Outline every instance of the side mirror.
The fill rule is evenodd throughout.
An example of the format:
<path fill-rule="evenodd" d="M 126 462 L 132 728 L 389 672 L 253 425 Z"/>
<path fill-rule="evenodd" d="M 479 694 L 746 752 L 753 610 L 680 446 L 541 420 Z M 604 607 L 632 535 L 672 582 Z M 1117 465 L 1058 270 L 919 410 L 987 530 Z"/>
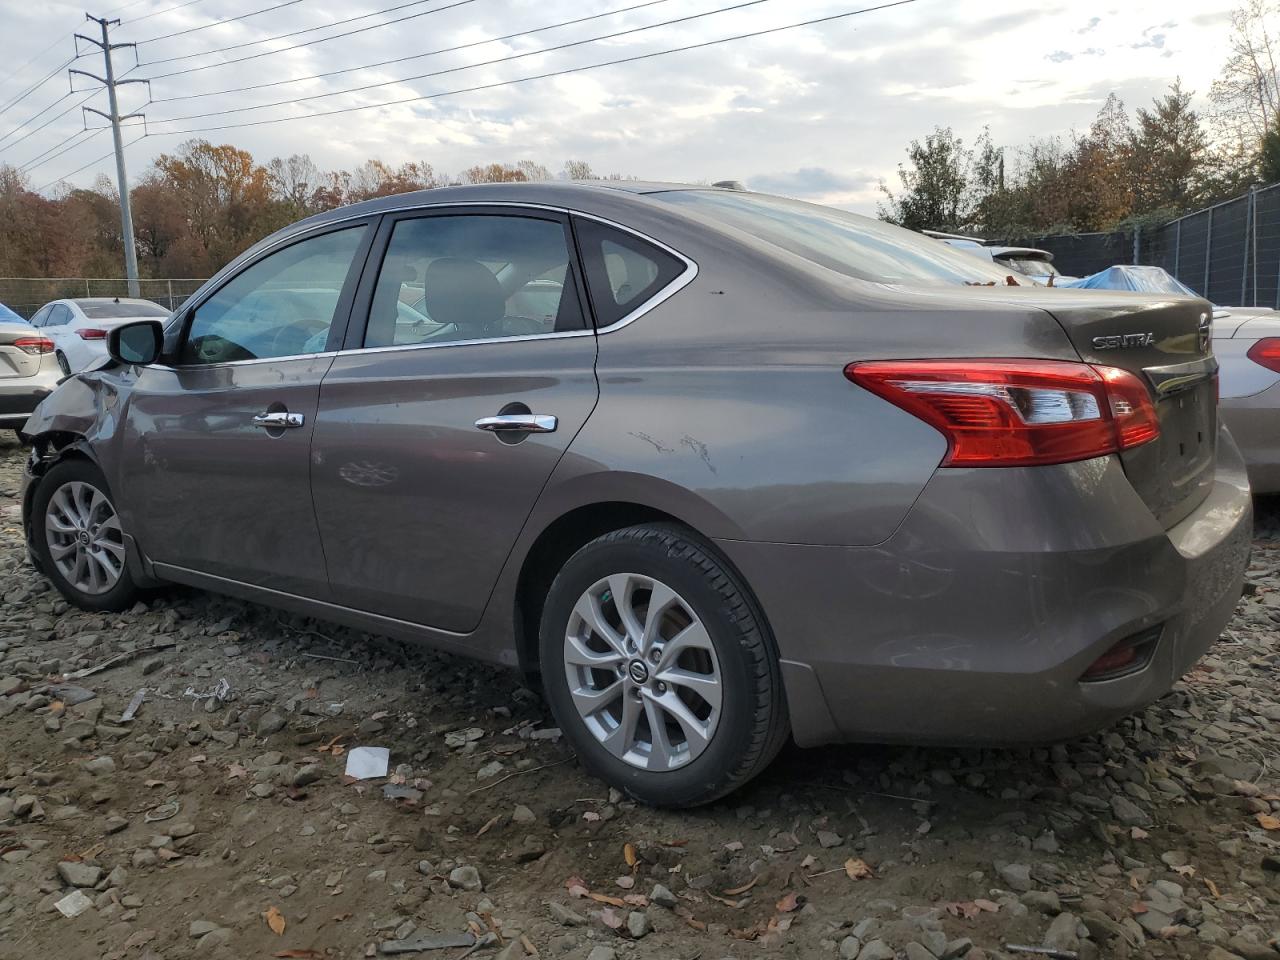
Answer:
<path fill-rule="evenodd" d="M 107 347 L 109 355 L 118 362 L 129 365 L 148 365 L 156 362 L 162 353 L 164 334 L 163 325 L 157 320 L 144 320 L 121 325 L 110 330 L 107 337 Z"/>

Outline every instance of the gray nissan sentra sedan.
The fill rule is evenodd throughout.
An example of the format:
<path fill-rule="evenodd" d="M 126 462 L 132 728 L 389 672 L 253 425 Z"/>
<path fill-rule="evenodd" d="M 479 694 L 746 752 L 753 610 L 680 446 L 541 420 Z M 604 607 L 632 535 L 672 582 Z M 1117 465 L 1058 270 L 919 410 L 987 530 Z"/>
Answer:
<path fill-rule="evenodd" d="M 66 597 L 86 609 L 119 610 L 162 581 L 189 584 L 428 644 L 538 674 L 558 723 L 588 768 L 639 799 L 672 807 L 712 801 L 761 771 L 789 735 L 804 746 L 843 740 L 966 743 L 1044 742 L 1097 728 L 1161 696 L 1215 641 L 1239 597 L 1252 532 L 1249 489 L 1237 447 L 1217 423 L 1208 305 L 1202 300 L 1008 286 L 1005 271 L 923 236 L 834 209 L 732 190 L 626 182 L 466 186 L 391 197 L 324 213 L 268 237 L 213 278 L 164 324 L 143 320 L 111 331 L 112 363 L 64 382 L 24 427 L 34 440 L 23 507 L 32 558 Z"/>

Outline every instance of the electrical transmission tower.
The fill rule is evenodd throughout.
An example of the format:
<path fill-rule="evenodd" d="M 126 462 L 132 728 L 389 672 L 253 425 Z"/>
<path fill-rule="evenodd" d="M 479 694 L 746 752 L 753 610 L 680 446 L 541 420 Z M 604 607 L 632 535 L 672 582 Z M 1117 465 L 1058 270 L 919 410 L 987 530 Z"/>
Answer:
<path fill-rule="evenodd" d="M 101 40 L 77 33 L 75 37 L 99 48 L 104 56 L 105 76 L 98 76 L 83 70 L 71 69 L 69 73 L 88 77 L 102 84 L 108 92 L 109 113 L 89 107 L 81 109 L 96 114 L 108 120 L 111 124 L 116 164 L 126 270 L 129 296 L 135 298 L 140 296 L 137 261 L 132 217 L 120 121 L 145 116 L 139 111 L 120 116 L 116 90 L 119 85 L 149 82 L 143 79 L 116 79 L 112 58 L 112 50 L 136 46 L 132 43 L 111 43 L 109 39 L 109 27 L 119 25 L 120 21 L 94 17 L 86 13 L 86 19 L 100 25 Z"/>

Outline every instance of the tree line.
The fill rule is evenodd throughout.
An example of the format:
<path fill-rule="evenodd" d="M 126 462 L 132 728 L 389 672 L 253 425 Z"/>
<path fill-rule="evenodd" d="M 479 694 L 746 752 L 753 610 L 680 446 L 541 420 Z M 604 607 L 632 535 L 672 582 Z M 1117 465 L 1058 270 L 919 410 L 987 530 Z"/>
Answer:
<path fill-rule="evenodd" d="M 324 171 L 305 153 L 258 163 L 248 150 L 191 139 L 171 154 L 160 154 L 130 189 L 140 275 L 150 278 L 207 277 L 262 237 L 299 219 L 348 203 L 410 191 L 454 184 L 595 178 L 588 163 L 570 159 L 558 173 L 532 161 L 478 165 L 452 175 L 439 173 L 427 162 L 411 162 L 395 167 L 373 158 L 353 170 Z M 109 179 L 102 175 L 91 189 L 73 188 L 49 198 L 31 190 L 25 176 L 12 166 L 0 165 L 0 277 L 112 277 L 122 275 L 122 231 L 117 192 Z"/>
<path fill-rule="evenodd" d="M 1206 112 L 1193 108 L 1194 94 L 1176 80 L 1164 94 L 1132 114 L 1115 94 L 1110 95 L 1088 129 L 1065 137 L 1046 137 L 1012 148 L 996 145 L 986 128 L 969 144 L 948 127 L 939 127 L 908 146 L 906 162 L 899 164 L 896 189 L 881 183 L 880 217 L 912 228 L 971 233 L 1012 240 L 1067 233 L 1103 231 L 1159 224 L 1208 205 L 1240 195 L 1254 185 L 1280 181 L 1280 11 L 1275 0 L 1250 0 L 1231 14 L 1230 54 L 1209 91 Z"/>

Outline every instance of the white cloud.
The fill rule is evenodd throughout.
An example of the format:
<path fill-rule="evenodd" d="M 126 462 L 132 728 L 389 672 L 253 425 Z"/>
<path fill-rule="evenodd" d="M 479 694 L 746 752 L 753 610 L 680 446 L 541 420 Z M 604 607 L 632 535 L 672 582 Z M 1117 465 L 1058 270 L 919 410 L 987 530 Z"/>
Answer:
<path fill-rule="evenodd" d="M 373 155 L 391 164 L 422 159 L 447 172 L 494 160 L 532 159 L 557 170 L 566 158 L 587 160 L 598 171 L 674 180 L 743 178 L 753 185 L 873 211 L 878 179 L 892 180 L 907 143 L 941 124 L 970 139 L 988 124 L 996 141 L 1009 144 L 1086 127 L 1109 91 L 1115 88 L 1132 108 L 1162 93 L 1176 76 L 1203 97 L 1227 51 L 1226 13 L 1236 0 L 1130 0 L 1119 9 L 1050 2 L 1008 13 L 983 0 L 921 0 L 905 6 L 742 41 L 557 77 L 389 107 L 199 135 L 250 149 L 259 159 L 305 151 L 324 167 L 352 166 Z M 324 79 L 240 93 L 148 105 L 151 132 L 312 113 L 472 87 L 685 45 L 855 9 L 858 0 L 779 0 L 594 44 L 298 104 L 178 124 L 163 124 L 163 118 L 275 101 L 457 67 L 717 8 L 729 0 L 667 0 L 645 8 L 566 28 Z M 471 42 L 628 5 L 618 0 L 479 0 L 447 11 L 278 55 L 154 82 L 156 99 L 314 74 Z M 139 47 L 143 60 L 182 55 L 327 23 L 391 5 L 394 0 L 305 0 L 281 11 Z M 82 27 L 70 7 L 11 3 L 0 39 L 0 62 L 17 65 L 64 31 L 68 42 L 0 86 L 2 104 L 71 54 L 69 33 Z M 118 40 L 143 39 L 244 12 L 228 0 L 209 0 L 131 26 L 127 19 L 172 5 L 172 0 L 147 0 L 122 12 Z M 1 156 L 0 161 L 27 161 L 80 128 L 76 110 Z M 31 171 L 37 187 L 108 151 L 110 140 L 100 133 L 90 143 Z M 0 135 L 62 94 L 66 82 L 59 77 L 0 117 Z M 184 138 L 154 135 L 129 150 L 129 165 L 134 174 Z M 250 48 L 133 72 L 142 77 L 261 50 Z M 113 168 L 106 160 L 73 178 L 82 185 Z M 125 89 L 124 107 L 138 105 L 142 91 Z M 324 35 L 323 31 L 276 42 L 276 48 Z"/>

